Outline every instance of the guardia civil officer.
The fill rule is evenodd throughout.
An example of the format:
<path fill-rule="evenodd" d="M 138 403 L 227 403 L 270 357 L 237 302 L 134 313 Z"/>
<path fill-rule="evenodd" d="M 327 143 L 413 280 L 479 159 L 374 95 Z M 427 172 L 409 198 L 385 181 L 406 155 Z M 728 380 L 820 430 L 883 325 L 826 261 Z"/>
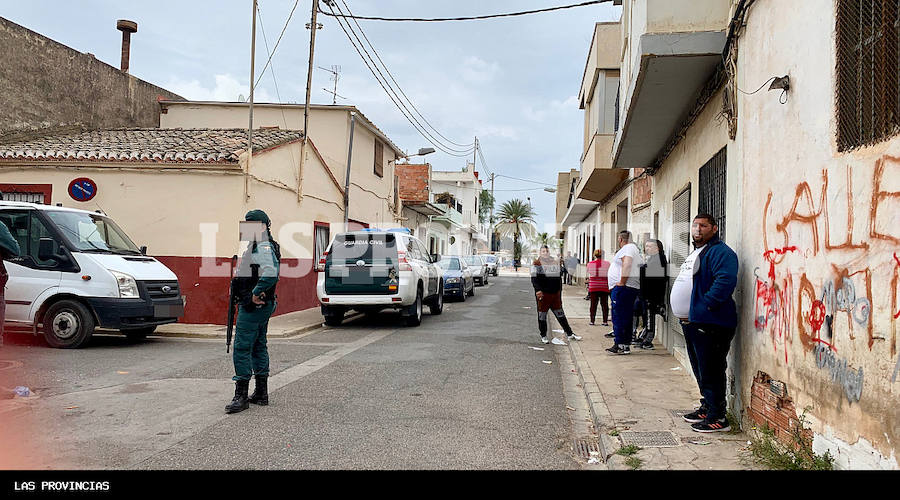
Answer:
<path fill-rule="evenodd" d="M 249 211 L 245 217 L 246 221 L 262 222 L 266 228 L 252 242 L 242 257 L 236 276 L 242 278 L 245 298 L 238 312 L 233 349 L 233 360 L 235 371 L 233 379 L 236 383 L 235 394 L 231 403 L 226 406 L 226 413 L 236 413 L 249 408 L 249 403 L 268 405 L 267 381 L 269 373 L 269 358 L 267 348 L 267 328 L 269 319 L 276 307 L 275 287 L 278 280 L 281 254 L 279 244 L 272 238 L 270 230 L 271 222 L 266 213 L 259 209 Z M 249 381 L 252 375 L 256 377 L 255 390 L 248 398 Z"/>

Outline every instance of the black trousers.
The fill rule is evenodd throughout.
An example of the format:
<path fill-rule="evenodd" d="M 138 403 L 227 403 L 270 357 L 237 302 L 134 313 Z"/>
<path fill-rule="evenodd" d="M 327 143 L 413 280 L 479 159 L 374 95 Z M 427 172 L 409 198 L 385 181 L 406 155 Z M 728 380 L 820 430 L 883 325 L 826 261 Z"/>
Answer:
<path fill-rule="evenodd" d="M 726 394 L 726 380 L 727 358 L 731 342 L 735 334 L 735 329 L 710 324 L 690 323 L 682 323 L 682 329 L 685 335 L 686 346 L 688 355 L 701 395 L 701 406 L 707 409 L 707 421 L 713 421 L 725 418 L 727 409 Z"/>
<path fill-rule="evenodd" d="M 589 292 L 590 300 L 590 321 L 595 323 L 598 301 L 602 308 L 603 318 L 603 323 L 608 323 L 609 317 L 609 303 L 608 303 L 610 292 L 598 291 Z"/>

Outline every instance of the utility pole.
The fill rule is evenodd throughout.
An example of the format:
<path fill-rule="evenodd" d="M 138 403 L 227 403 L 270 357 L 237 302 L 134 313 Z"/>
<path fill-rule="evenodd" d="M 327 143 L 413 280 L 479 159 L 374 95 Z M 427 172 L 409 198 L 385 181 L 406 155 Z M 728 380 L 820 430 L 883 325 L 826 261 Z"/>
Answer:
<path fill-rule="evenodd" d="M 245 202 L 249 199 L 250 193 L 249 176 L 253 151 L 253 112 L 255 77 L 255 46 L 256 30 L 257 0 L 252 0 L 252 20 L 251 43 L 250 74 L 249 118 L 248 133 L 248 154 L 244 177 L 244 188 Z"/>
<path fill-rule="evenodd" d="M 312 79 L 314 62 L 314 54 L 317 24 L 318 0 L 312 0 L 311 19 L 309 27 L 311 32 L 309 54 L 307 79 L 304 112 L 303 141 L 301 147 L 301 154 L 298 179 L 298 201 L 302 201 L 303 167 L 305 162 L 307 151 L 307 145 L 309 137 L 308 122 L 310 104 Z"/>
<path fill-rule="evenodd" d="M 496 238 L 494 223 L 494 207 L 495 203 L 494 194 L 494 184 L 495 174 L 491 173 L 490 177 L 491 187 L 491 195 L 492 201 L 491 205 L 490 218 L 489 220 L 491 229 L 491 252 L 497 251 L 495 242 Z"/>
<path fill-rule="evenodd" d="M 478 149 L 478 140 L 476 135 L 474 143 L 473 158 L 473 171 L 475 166 L 476 161 L 476 157 Z"/>

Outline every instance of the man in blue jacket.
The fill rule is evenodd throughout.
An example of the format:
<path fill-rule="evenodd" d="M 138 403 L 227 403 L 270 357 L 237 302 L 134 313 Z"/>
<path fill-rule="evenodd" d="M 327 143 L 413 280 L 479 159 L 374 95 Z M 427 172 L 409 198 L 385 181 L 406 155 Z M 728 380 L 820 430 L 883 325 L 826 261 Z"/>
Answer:
<path fill-rule="evenodd" d="M 694 218 L 691 228 L 694 250 L 683 263 L 670 295 L 670 302 L 673 313 L 680 321 L 685 337 L 688 356 L 701 393 L 700 408 L 682 417 L 698 432 L 721 432 L 730 430 L 726 415 L 726 379 L 727 357 L 737 324 L 736 307 L 732 295 L 737 283 L 738 260 L 735 252 L 719 239 L 716 219 L 710 214 L 700 214 Z"/>

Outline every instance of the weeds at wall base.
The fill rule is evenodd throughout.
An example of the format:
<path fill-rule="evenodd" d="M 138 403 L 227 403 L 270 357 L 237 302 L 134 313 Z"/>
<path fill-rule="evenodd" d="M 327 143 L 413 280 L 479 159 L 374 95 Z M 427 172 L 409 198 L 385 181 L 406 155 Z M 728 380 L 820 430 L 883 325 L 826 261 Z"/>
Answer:
<path fill-rule="evenodd" d="M 787 439 L 780 440 L 775 436 L 775 432 L 767 425 L 752 429 L 750 433 L 751 438 L 749 447 L 749 451 L 754 461 L 763 466 L 776 470 L 833 470 L 834 458 L 828 451 L 821 455 L 814 453 L 811 446 L 811 439 L 806 432 L 806 410 L 800 417 L 800 423 L 792 428 Z"/>

